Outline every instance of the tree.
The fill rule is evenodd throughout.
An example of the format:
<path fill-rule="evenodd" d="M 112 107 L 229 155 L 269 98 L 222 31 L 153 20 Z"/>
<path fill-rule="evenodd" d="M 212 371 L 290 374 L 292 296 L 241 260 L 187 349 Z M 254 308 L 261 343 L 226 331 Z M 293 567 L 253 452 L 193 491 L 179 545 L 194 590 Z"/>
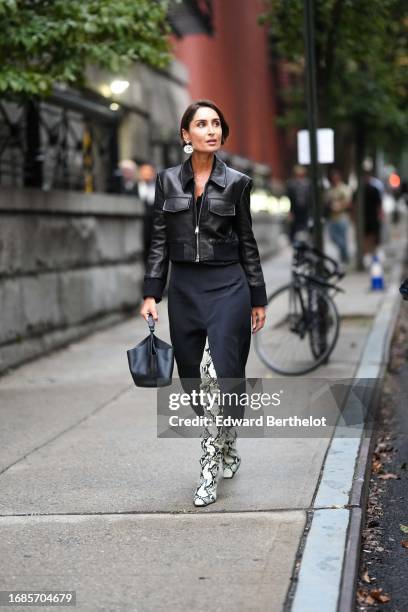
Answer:
<path fill-rule="evenodd" d="M 320 124 L 336 127 L 347 122 L 353 126 L 359 156 L 364 155 L 367 146 L 374 146 L 380 142 L 388 148 L 402 147 L 408 134 L 408 108 L 406 104 L 408 76 L 408 55 L 406 49 L 408 22 L 407 3 L 403 0 L 315 0 L 317 80 Z M 303 22 L 303 0 L 265 0 L 266 12 L 260 16 L 260 24 L 269 24 L 271 40 L 278 58 L 294 63 L 301 68 L 304 61 Z M 297 90 L 284 92 L 288 105 L 288 112 L 284 118 L 284 122 L 298 127 L 304 124 L 304 97 Z"/>
<path fill-rule="evenodd" d="M 0 91 L 8 95 L 12 94 L 44 97 L 50 93 L 54 83 L 85 85 L 85 69 L 87 64 L 96 64 L 116 73 L 137 60 L 158 68 L 166 66 L 170 59 L 167 35 L 171 31 L 166 19 L 168 0 L 0 0 L 0 19 L 1 23 L 0 42 Z"/>
<path fill-rule="evenodd" d="M 351 127 L 355 153 L 355 169 L 358 179 L 357 202 L 357 268 L 362 269 L 363 199 L 362 162 L 368 150 L 375 156 L 376 148 L 380 142 L 385 149 L 402 152 L 408 133 L 408 108 L 406 104 L 408 76 L 408 57 L 406 49 L 406 39 L 408 27 L 407 5 L 404 0 L 315 0 L 315 33 L 316 75 L 321 125 L 334 127 L 338 135 L 346 125 Z M 260 24 L 269 24 L 272 47 L 277 58 L 293 63 L 301 75 L 304 62 L 303 14 L 303 0 L 265 0 L 266 11 L 259 19 Z M 302 78 L 297 80 L 295 89 L 284 92 L 289 111 L 283 119 L 284 124 L 302 128 L 305 123 L 305 98 Z M 337 165 L 342 166 L 340 154 L 338 150 Z M 350 156 L 344 155 L 343 160 Z"/>

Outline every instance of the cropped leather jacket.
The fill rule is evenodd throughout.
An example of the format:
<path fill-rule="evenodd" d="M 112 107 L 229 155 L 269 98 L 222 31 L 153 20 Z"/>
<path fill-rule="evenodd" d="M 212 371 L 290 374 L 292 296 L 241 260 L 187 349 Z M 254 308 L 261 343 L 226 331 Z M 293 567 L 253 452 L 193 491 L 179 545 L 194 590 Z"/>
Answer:
<path fill-rule="evenodd" d="M 240 262 L 246 274 L 251 293 L 251 306 L 262 306 L 267 304 L 265 284 L 257 244 L 253 234 L 250 207 L 250 193 L 252 186 L 252 179 L 246 175 L 229 167 L 215 154 L 211 173 L 204 190 L 200 209 L 197 214 L 194 195 L 194 176 L 190 158 L 177 166 L 165 169 L 159 172 L 156 179 L 153 225 L 151 245 L 147 260 L 143 291 L 143 297 L 154 297 L 156 302 L 161 301 L 167 278 L 169 261 L 207 262 L 211 261 L 230 262 Z"/>

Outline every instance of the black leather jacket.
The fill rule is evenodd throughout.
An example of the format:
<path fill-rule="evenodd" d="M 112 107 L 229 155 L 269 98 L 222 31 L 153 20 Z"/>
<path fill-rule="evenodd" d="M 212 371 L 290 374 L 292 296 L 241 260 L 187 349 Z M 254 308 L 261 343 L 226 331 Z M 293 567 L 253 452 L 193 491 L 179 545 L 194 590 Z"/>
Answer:
<path fill-rule="evenodd" d="M 212 171 L 204 191 L 198 219 L 194 195 L 194 177 L 190 158 L 180 165 L 163 170 L 157 174 L 152 236 L 152 240 L 147 262 L 143 290 L 143 297 L 154 297 L 157 303 L 161 300 L 167 277 L 169 261 L 207 262 L 211 261 L 230 262 L 241 262 L 246 274 L 251 293 L 251 306 L 261 306 L 267 304 L 265 285 L 257 244 L 253 234 L 250 207 L 250 193 L 252 186 L 252 179 L 246 175 L 228 167 L 215 153 Z"/>

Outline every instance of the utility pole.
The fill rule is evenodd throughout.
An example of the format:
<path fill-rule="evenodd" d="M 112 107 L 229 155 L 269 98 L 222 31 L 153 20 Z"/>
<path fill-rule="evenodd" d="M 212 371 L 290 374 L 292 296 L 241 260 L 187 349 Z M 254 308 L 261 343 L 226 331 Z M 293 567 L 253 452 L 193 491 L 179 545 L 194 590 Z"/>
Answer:
<path fill-rule="evenodd" d="M 323 247 L 322 212 L 321 203 L 319 173 L 317 143 L 317 123 L 318 125 L 316 74 L 315 43 L 314 4 L 314 0 L 304 0 L 304 31 L 306 54 L 306 90 L 307 112 L 310 153 L 311 191 L 313 206 L 313 241 L 316 248 L 322 251 Z"/>
<path fill-rule="evenodd" d="M 322 215 L 318 159 L 317 136 L 318 116 L 317 109 L 316 63 L 315 52 L 314 0 L 304 0 L 304 22 L 306 57 L 306 93 L 309 139 L 310 155 L 311 187 L 313 207 L 313 237 L 314 247 L 323 252 L 323 238 Z M 326 304 L 321 295 L 317 292 L 315 295 L 318 318 L 317 332 L 318 336 L 318 348 L 323 354 L 327 347 L 328 320 Z M 324 262 L 318 260 L 316 264 L 315 273 L 320 276 Z"/>

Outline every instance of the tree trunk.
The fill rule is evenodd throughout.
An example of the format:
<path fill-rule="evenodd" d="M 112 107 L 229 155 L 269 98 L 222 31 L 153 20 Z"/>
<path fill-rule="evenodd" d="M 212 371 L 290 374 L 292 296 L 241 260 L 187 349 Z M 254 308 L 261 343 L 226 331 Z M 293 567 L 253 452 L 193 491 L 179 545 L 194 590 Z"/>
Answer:
<path fill-rule="evenodd" d="M 364 269 L 363 262 L 364 225 L 365 224 L 364 205 L 364 185 L 362 164 L 364 159 L 366 143 L 366 128 L 363 120 L 359 120 L 357 119 L 355 123 L 356 163 L 355 170 L 358 182 L 356 204 L 356 229 L 357 249 L 356 266 L 357 270 L 361 271 Z"/>

